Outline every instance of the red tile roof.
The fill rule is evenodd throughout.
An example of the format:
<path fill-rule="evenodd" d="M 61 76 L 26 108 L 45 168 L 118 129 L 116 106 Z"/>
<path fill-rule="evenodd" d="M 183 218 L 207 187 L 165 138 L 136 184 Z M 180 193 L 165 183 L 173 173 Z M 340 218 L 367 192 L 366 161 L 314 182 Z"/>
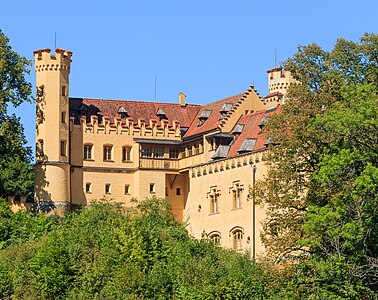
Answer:
<path fill-rule="evenodd" d="M 242 93 L 236 95 L 202 106 L 198 112 L 193 120 L 193 122 L 186 133 L 184 137 L 185 138 L 191 137 L 217 128 L 219 124 L 219 120 L 221 119 L 221 114 L 219 112 L 225 103 L 230 103 L 234 104 L 238 102 L 244 94 Z M 212 110 L 212 112 L 207 120 L 199 127 L 199 122 L 198 117 L 206 110 Z"/>
<path fill-rule="evenodd" d="M 283 96 L 284 95 L 280 92 L 276 91 L 277 92 L 273 92 L 268 94 L 263 98 L 268 98 L 276 96 L 281 97 L 279 96 Z"/>
<path fill-rule="evenodd" d="M 266 148 L 264 144 L 268 138 L 264 134 L 260 133 L 260 128 L 258 125 L 264 117 L 273 115 L 274 114 L 280 113 L 282 109 L 281 106 L 278 106 L 277 109 L 272 109 L 260 111 L 250 114 L 242 116 L 239 120 L 235 126 L 239 124 L 244 126 L 243 130 L 240 135 L 239 135 L 231 146 L 228 156 L 234 156 L 239 154 L 237 151 L 241 146 L 245 139 L 252 138 L 257 139 L 253 151 L 260 150 Z"/>
<path fill-rule="evenodd" d="M 278 71 L 282 71 L 283 67 L 282 69 L 282 66 L 278 66 L 278 67 L 273 68 L 266 71 L 268 73 L 270 73 Z"/>
<path fill-rule="evenodd" d="M 148 125 L 150 120 L 158 120 L 156 113 L 160 108 L 165 112 L 168 121 L 168 125 L 171 126 L 173 121 L 179 121 L 181 127 L 189 127 L 197 113 L 201 109 L 201 105 L 195 105 L 189 104 L 183 107 L 179 104 L 169 103 L 145 102 L 141 101 L 117 100 L 89 99 L 85 98 L 70 98 L 70 112 L 78 111 L 82 108 L 86 108 L 87 110 L 84 114 L 87 118 L 88 122 L 91 115 L 98 116 L 109 116 L 112 123 L 114 117 L 118 116 L 118 111 L 120 107 L 124 107 L 129 117 L 133 119 L 135 123 L 138 119 L 144 119 Z"/>

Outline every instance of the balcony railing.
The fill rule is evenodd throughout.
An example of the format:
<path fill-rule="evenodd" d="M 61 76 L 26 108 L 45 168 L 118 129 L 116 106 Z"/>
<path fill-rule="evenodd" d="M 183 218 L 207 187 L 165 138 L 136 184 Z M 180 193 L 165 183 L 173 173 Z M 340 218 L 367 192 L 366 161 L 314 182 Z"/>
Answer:
<path fill-rule="evenodd" d="M 179 163 L 178 159 L 168 159 L 160 158 L 162 159 L 152 158 L 140 158 L 140 168 L 143 169 L 151 169 L 174 170 L 178 170 L 179 168 Z"/>

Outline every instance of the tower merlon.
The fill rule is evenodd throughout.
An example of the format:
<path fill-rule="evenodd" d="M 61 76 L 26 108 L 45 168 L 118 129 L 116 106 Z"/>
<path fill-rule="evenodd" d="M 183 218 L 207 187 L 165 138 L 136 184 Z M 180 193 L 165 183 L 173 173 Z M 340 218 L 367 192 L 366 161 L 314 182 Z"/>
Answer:
<path fill-rule="evenodd" d="M 60 48 L 56 48 L 54 54 L 51 54 L 51 49 L 47 48 L 43 48 L 45 49 L 41 49 L 33 51 L 35 67 L 36 71 L 47 70 L 65 69 L 69 71 L 70 67 L 72 53 L 74 52 Z"/>

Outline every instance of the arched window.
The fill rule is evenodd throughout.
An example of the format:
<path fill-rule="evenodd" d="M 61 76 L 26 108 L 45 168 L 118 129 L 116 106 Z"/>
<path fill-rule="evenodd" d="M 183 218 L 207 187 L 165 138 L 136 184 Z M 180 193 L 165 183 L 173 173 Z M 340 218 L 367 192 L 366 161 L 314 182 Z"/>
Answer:
<path fill-rule="evenodd" d="M 219 245 L 221 244 L 221 236 L 219 232 L 215 231 L 216 232 L 212 232 L 208 234 L 210 241 L 212 241 L 214 244 Z"/>
<path fill-rule="evenodd" d="M 234 227 L 231 231 L 232 236 L 232 240 L 233 248 L 235 251 L 241 251 L 243 246 L 243 237 L 244 233 L 242 228 L 238 227 Z"/>

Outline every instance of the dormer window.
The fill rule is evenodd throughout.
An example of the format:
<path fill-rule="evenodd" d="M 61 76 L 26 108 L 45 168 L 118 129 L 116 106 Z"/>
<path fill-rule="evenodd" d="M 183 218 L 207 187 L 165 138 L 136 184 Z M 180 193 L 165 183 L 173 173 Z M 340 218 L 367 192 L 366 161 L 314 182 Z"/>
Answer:
<path fill-rule="evenodd" d="M 268 121 L 268 117 L 266 116 L 264 116 L 260 123 L 258 125 L 260 129 L 261 131 L 267 122 Z"/>
<path fill-rule="evenodd" d="M 222 119 L 226 117 L 229 111 L 232 109 L 233 105 L 232 103 L 225 103 L 222 107 L 219 112 L 220 112 L 221 116 Z"/>
<path fill-rule="evenodd" d="M 158 117 L 160 121 L 164 119 L 167 119 L 166 114 L 160 107 L 156 113 L 157 118 Z"/>
<path fill-rule="evenodd" d="M 212 110 L 203 110 L 199 117 L 198 116 L 199 122 L 199 126 L 202 126 L 204 123 L 210 116 L 212 112 Z"/>
<path fill-rule="evenodd" d="M 121 118 L 121 119 L 125 119 L 129 116 L 125 108 L 121 106 L 118 111 L 117 113 L 118 113 Z"/>
<path fill-rule="evenodd" d="M 254 149 L 257 139 L 253 138 L 246 138 L 243 142 L 239 149 L 238 148 L 237 152 L 240 153 L 252 152 Z"/>
<path fill-rule="evenodd" d="M 234 128 L 231 133 L 232 134 L 236 137 L 240 135 L 244 128 L 244 125 L 242 124 L 237 124 Z"/>

